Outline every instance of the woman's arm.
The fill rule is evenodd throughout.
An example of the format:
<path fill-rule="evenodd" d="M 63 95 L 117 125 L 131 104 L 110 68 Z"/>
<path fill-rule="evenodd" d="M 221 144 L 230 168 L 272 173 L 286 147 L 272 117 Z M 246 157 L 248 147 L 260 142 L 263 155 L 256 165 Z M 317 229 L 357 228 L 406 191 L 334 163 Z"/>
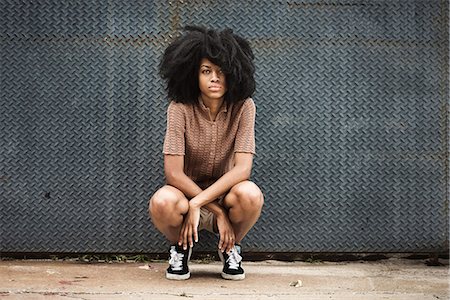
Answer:
<path fill-rule="evenodd" d="M 190 178 L 184 173 L 184 156 L 180 155 L 164 155 L 164 170 L 167 183 L 168 184 L 175 187 L 184 193 L 187 197 L 189 199 L 193 198 L 200 194 L 203 190 Z M 222 207 L 216 202 L 210 202 L 204 206 L 218 217 L 223 217 L 225 213 Z"/>
<path fill-rule="evenodd" d="M 233 168 L 229 171 L 223 175 L 214 183 L 206 189 L 193 197 L 189 203 L 191 208 L 199 208 L 211 202 L 221 195 L 229 191 L 236 184 L 249 179 L 251 173 L 253 158 L 253 154 L 249 153 L 235 153 L 235 164 Z"/>
<path fill-rule="evenodd" d="M 183 192 L 189 200 L 197 195 L 203 191 L 195 182 L 184 173 L 184 155 L 172 155 L 164 154 L 164 171 L 167 184 L 173 186 Z"/>

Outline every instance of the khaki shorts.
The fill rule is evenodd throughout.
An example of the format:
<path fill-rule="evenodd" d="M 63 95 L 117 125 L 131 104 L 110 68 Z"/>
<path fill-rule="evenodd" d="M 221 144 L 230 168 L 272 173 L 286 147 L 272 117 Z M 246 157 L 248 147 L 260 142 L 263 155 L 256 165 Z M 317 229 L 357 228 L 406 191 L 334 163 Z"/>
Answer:
<path fill-rule="evenodd" d="M 198 229 L 198 231 L 205 230 L 206 230 L 213 233 L 218 233 L 214 231 L 215 223 L 215 217 L 213 213 L 206 209 L 207 208 L 202 207 L 200 210 L 200 219 Z M 218 200 L 219 204 L 222 205 L 225 195 L 222 195 Z"/>
<path fill-rule="evenodd" d="M 205 230 L 214 233 L 214 214 L 206 209 L 202 207 L 200 210 L 200 219 L 199 224 L 198 231 Z"/>

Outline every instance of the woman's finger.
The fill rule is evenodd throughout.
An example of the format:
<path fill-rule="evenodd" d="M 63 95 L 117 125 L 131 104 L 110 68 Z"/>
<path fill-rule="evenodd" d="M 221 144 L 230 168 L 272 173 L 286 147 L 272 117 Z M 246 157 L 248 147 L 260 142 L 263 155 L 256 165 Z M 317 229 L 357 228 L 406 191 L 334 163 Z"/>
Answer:
<path fill-rule="evenodd" d="M 194 226 L 193 229 L 193 234 L 195 243 L 196 242 L 198 242 L 198 236 L 197 227 Z"/>
<path fill-rule="evenodd" d="M 219 240 L 218 249 L 223 252 L 222 250 L 224 245 L 224 238 L 223 234 L 220 234 L 219 232 Z"/>
<path fill-rule="evenodd" d="M 181 246 L 182 246 L 183 242 L 184 233 L 185 229 L 185 224 L 183 224 L 181 228 L 178 240 L 178 245 Z"/>
<path fill-rule="evenodd" d="M 228 241 L 228 243 L 227 252 L 231 251 L 234 246 L 234 234 L 230 234 Z"/>
<path fill-rule="evenodd" d="M 188 228 L 187 226 L 184 230 L 183 235 L 183 249 L 185 250 L 187 249 L 188 233 Z"/>
<path fill-rule="evenodd" d="M 190 223 L 188 226 L 188 236 L 187 234 L 188 238 L 188 241 L 189 245 L 192 249 L 193 245 L 192 236 L 192 226 Z"/>
<path fill-rule="evenodd" d="M 221 251 L 224 252 L 228 251 L 227 250 L 228 244 L 229 242 L 228 237 L 229 235 L 227 231 L 224 235 L 224 243 L 223 247 Z"/>

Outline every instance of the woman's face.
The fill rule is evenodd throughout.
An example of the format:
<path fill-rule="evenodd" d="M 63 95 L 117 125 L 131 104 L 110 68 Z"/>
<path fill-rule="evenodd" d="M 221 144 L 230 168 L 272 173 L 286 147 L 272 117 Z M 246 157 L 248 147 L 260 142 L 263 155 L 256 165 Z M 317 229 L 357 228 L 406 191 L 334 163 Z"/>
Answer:
<path fill-rule="evenodd" d="M 203 58 L 200 63 L 199 75 L 199 85 L 201 96 L 203 100 L 223 100 L 224 95 L 227 91 L 225 74 L 222 71 L 220 67 L 214 64 L 206 58 Z"/>

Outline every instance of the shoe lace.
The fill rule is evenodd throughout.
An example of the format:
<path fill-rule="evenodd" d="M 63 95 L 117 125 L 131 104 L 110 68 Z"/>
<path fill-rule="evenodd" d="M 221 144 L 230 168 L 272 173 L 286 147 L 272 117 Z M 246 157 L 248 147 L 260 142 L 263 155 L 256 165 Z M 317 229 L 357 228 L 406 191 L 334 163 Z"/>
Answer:
<path fill-rule="evenodd" d="M 238 252 L 234 249 L 230 251 L 228 258 L 226 262 L 227 262 L 230 269 L 237 269 L 239 268 L 239 264 L 242 260 L 242 256 L 240 256 Z"/>
<path fill-rule="evenodd" d="M 184 254 L 182 253 L 178 253 L 175 249 L 174 247 L 170 249 L 170 256 L 169 263 L 173 271 L 174 270 L 182 270 L 183 260 Z"/>

